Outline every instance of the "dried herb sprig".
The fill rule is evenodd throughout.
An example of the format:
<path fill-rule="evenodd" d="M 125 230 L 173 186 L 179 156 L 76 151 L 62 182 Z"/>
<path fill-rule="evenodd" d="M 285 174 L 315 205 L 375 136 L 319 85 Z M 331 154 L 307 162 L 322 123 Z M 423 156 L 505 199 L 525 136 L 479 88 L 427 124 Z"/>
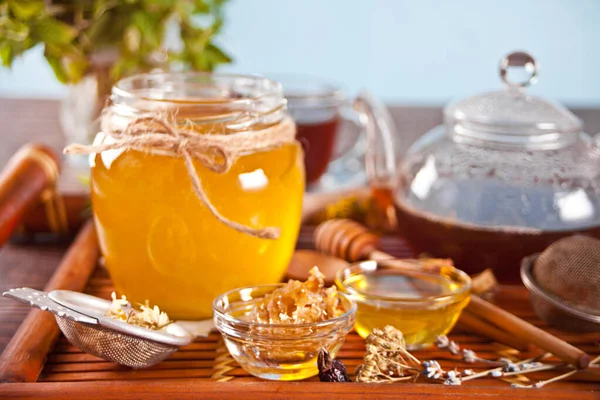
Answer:
<path fill-rule="evenodd" d="M 518 388 L 540 388 L 554 382 L 562 380 L 578 372 L 578 369 L 573 368 L 572 370 L 557 376 L 547 379 L 548 380 L 539 381 L 531 385 L 525 385 L 518 383 L 512 383 L 511 386 Z M 600 356 L 598 356 L 592 360 L 589 365 L 590 367 L 594 366 L 598 366 L 600 362 Z M 545 365 L 545 366 L 557 368 L 563 365 Z M 541 369 L 544 367 L 538 367 L 537 371 L 547 370 L 552 368 Z M 534 370 L 532 369 L 527 372 L 534 372 Z"/>
<path fill-rule="evenodd" d="M 408 352 L 406 348 L 405 341 L 401 332 L 392 326 L 387 326 L 383 329 L 374 329 L 366 339 L 366 351 L 363 364 L 358 366 L 355 373 L 357 382 L 390 382 L 406 380 L 417 377 L 421 369 L 421 361 Z"/>
<path fill-rule="evenodd" d="M 436 344 L 439 349 L 446 349 L 449 353 L 456 355 L 460 354 L 465 362 L 492 364 L 494 368 L 476 373 L 469 368 L 463 371 L 453 370 L 445 371 L 436 360 L 420 361 L 406 350 L 405 342 L 401 332 L 391 326 L 387 326 L 383 329 L 375 329 L 366 339 L 366 352 L 363 363 L 356 368 L 356 382 L 383 383 L 415 379 L 420 376 L 449 385 L 461 385 L 464 381 L 485 377 L 490 377 L 504 379 L 514 376 L 566 367 L 573 368 L 565 364 L 545 364 L 541 360 L 550 356 L 549 353 L 519 361 L 514 361 L 505 357 L 495 360 L 489 360 L 478 357 L 476 353 L 469 349 L 461 349 L 459 345 L 445 336 L 438 337 Z M 561 375 L 530 385 L 512 383 L 512 387 L 525 388 L 539 388 L 578 373 L 576 368 Z M 590 362 L 590 366 L 594 366 L 600 363 L 600 355 Z"/>

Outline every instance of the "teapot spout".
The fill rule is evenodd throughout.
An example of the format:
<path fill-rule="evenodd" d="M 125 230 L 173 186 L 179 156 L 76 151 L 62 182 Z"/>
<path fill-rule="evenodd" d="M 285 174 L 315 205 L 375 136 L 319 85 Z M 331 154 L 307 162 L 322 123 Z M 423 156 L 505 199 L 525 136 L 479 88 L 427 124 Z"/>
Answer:
<path fill-rule="evenodd" d="M 377 99 L 369 92 L 361 92 L 355 100 L 353 106 L 354 110 L 359 114 L 359 119 L 365 130 L 367 141 L 367 147 L 365 157 L 365 166 L 370 185 L 373 186 L 389 186 L 394 175 L 397 163 L 398 153 L 400 146 L 398 132 L 391 116 L 386 106 Z"/>

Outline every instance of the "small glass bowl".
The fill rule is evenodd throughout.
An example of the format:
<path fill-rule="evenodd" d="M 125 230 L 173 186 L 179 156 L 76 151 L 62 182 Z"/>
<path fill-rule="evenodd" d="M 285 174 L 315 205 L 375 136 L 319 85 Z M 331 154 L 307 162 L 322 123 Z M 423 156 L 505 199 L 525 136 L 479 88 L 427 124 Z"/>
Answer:
<path fill-rule="evenodd" d="M 374 328 L 383 328 L 387 325 L 391 325 L 402 331 L 408 349 L 418 349 L 429 345 L 435 341 L 437 336 L 448 333 L 456 322 L 461 312 L 468 303 L 471 281 L 467 274 L 449 265 L 413 265 L 401 260 L 367 261 L 353 264 L 337 273 L 336 284 L 342 292 L 346 293 L 358 305 L 355 330 L 365 339 Z"/>
<path fill-rule="evenodd" d="M 284 284 L 274 284 L 240 288 L 225 293 L 216 298 L 213 303 L 213 315 L 215 326 L 219 330 L 230 353 L 237 362 L 250 374 L 265 379 L 286 381 L 304 379 L 318 374 L 317 358 L 319 350 L 323 348 L 334 356 L 342 345 L 345 337 L 354 325 L 357 306 L 349 297 L 338 291 L 337 295 L 346 312 L 341 316 L 317 323 L 295 324 L 271 324 L 257 323 L 249 321 L 249 314 L 265 296 Z"/>

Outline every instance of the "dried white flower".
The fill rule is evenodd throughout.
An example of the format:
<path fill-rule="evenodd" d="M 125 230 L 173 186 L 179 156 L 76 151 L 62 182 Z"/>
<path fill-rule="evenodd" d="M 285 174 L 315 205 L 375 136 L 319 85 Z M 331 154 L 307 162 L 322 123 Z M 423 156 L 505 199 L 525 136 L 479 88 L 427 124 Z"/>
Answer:
<path fill-rule="evenodd" d="M 150 307 L 147 301 L 145 305 L 140 305 L 141 311 L 137 312 L 131 308 L 130 304 L 124 295 L 118 299 L 115 292 L 111 293 L 112 303 L 109 310 L 106 315 L 111 318 L 123 321 L 133 325 L 139 326 L 155 330 L 159 330 L 170 324 L 172 322 L 166 313 L 161 311 L 158 306 Z"/>
<path fill-rule="evenodd" d="M 455 341 L 450 341 L 449 345 L 448 346 L 448 350 L 451 354 L 455 355 L 459 354 L 460 350 L 460 348 L 458 345 Z"/>
<path fill-rule="evenodd" d="M 441 349 L 444 348 L 448 347 L 450 342 L 447 336 L 445 335 L 439 335 L 438 337 L 437 335 L 436 341 L 435 343 L 437 347 Z"/>
<path fill-rule="evenodd" d="M 478 358 L 475 352 L 471 350 L 467 349 L 463 349 L 463 360 L 468 363 L 474 363 Z"/>
<path fill-rule="evenodd" d="M 130 304 L 124 295 L 117 299 L 116 293 L 112 292 L 111 296 L 112 302 L 108 312 L 107 311 L 107 316 L 115 319 L 123 321 L 127 321 L 131 308 Z M 126 310 L 123 309 L 126 308 Z"/>
<path fill-rule="evenodd" d="M 445 386 L 446 385 L 461 385 L 462 381 L 461 380 L 457 375 L 456 371 L 450 370 L 452 371 L 448 371 L 446 375 L 447 379 L 443 382 Z"/>

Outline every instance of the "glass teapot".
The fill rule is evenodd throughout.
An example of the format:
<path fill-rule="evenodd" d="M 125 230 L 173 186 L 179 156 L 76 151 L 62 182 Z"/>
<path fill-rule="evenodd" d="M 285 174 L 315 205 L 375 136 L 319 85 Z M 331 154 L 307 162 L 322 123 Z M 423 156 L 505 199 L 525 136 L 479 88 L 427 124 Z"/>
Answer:
<path fill-rule="evenodd" d="M 399 138 L 390 126 L 390 118 L 362 96 L 355 106 L 362 111 L 368 126 L 369 148 L 366 160 L 367 171 L 373 186 L 385 186 L 391 190 L 398 232 L 420 253 L 452 258 L 457 266 L 469 273 L 476 273 L 490 267 L 501 282 L 515 282 L 519 280 L 519 266 L 523 257 L 539 252 L 555 240 L 578 232 L 600 238 L 600 141 L 582 132 L 582 122 L 564 107 L 526 93 L 525 88 L 536 80 L 537 64 L 528 53 L 516 52 L 503 57 L 500 64 L 500 75 L 507 88 L 474 96 L 448 105 L 444 111 L 444 124 L 433 129 L 414 143 L 397 164 L 395 147 Z M 522 67 L 528 74 L 526 81 L 516 82 L 508 79 L 515 67 Z"/>

